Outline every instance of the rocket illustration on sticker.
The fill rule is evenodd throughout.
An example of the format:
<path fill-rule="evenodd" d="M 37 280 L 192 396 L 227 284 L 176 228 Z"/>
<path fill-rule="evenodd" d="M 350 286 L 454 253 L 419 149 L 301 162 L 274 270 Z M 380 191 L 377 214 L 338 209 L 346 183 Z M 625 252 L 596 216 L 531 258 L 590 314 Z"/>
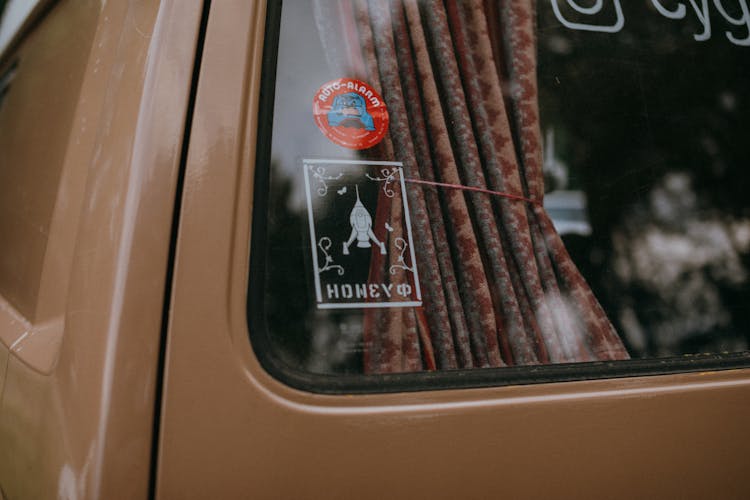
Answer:
<path fill-rule="evenodd" d="M 310 240 L 310 261 L 317 309 L 359 309 L 417 307 L 423 306 L 402 163 L 389 161 L 310 158 L 302 160 Z"/>
<path fill-rule="evenodd" d="M 384 243 L 379 241 L 372 230 L 373 221 L 370 214 L 360 200 L 358 187 L 356 187 L 356 194 L 357 198 L 353 208 L 350 214 L 349 220 L 352 230 L 349 239 L 343 243 L 343 255 L 349 255 L 349 247 L 356 239 L 358 248 L 371 248 L 370 240 L 379 247 L 382 255 L 386 255 L 386 248 Z"/>

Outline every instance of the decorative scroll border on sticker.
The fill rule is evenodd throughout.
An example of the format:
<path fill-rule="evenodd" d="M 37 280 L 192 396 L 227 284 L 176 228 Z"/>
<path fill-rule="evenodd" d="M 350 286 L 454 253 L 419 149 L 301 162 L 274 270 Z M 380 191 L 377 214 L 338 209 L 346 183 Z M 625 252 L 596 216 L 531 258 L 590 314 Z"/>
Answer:
<path fill-rule="evenodd" d="M 422 301 L 402 162 L 328 159 L 302 159 L 303 165 L 316 302 L 319 309 L 344 309 L 418 307 L 422 305 Z M 393 254 L 394 263 L 386 267 L 386 275 L 390 278 L 400 273 L 405 278 L 400 282 L 374 283 L 346 283 L 348 261 L 354 252 L 359 252 L 360 257 L 377 253 L 384 256 Z M 381 237 L 377 237 L 372 227 L 376 207 L 367 206 L 360 196 L 360 187 L 368 183 L 369 189 L 378 192 L 383 199 L 394 200 L 399 189 L 403 210 L 402 233 L 392 237 L 394 221 L 387 220 L 379 230 Z M 346 200 L 346 214 L 338 213 L 339 220 L 351 221 L 334 231 L 319 231 L 316 225 L 316 206 L 329 196 L 335 201 L 339 199 Z M 344 202 L 338 202 L 340 208 Z"/>

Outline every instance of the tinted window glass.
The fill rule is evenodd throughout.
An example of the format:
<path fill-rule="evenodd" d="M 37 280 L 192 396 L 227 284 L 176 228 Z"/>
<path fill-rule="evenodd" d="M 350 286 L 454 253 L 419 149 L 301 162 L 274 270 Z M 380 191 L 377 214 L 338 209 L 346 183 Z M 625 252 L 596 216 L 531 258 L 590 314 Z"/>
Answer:
<path fill-rule="evenodd" d="M 547 187 L 579 195 L 581 210 L 590 227 L 590 234 L 561 230 L 568 247 L 627 344 L 630 354 L 637 357 L 670 356 L 693 353 L 747 350 L 750 319 L 748 279 L 750 240 L 750 212 L 745 187 L 750 181 L 746 167 L 750 161 L 745 139 L 750 129 L 748 90 L 750 86 L 750 19 L 745 1 L 717 2 L 709 6 L 707 19 L 687 2 L 646 2 L 623 3 L 623 28 L 615 34 L 563 27 L 563 20 L 602 28 L 618 18 L 614 9 L 587 16 L 578 15 L 562 3 L 558 13 L 541 2 L 539 10 L 540 78 L 542 117 L 546 138 Z M 566 213 L 558 222 L 572 225 L 577 217 Z"/>
<path fill-rule="evenodd" d="M 587 9 L 572 1 L 530 2 L 434 1 L 348 2 L 288 2 L 281 11 L 276 74 L 268 67 L 264 77 L 275 80 L 272 122 L 270 153 L 259 170 L 250 308 L 251 326 L 262 357 L 293 371 L 325 375 L 360 375 L 501 368 L 498 377 L 524 366 L 602 366 L 600 362 L 704 353 L 743 352 L 748 348 L 747 271 L 750 236 L 747 203 L 743 196 L 748 156 L 741 139 L 748 132 L 748 56 L 745 3 L 711 12 L 712 34 L 707 36 L 706 21 L 689 7 L 670 11 L 656 1 L 623 6 L 614 0 Z"/>

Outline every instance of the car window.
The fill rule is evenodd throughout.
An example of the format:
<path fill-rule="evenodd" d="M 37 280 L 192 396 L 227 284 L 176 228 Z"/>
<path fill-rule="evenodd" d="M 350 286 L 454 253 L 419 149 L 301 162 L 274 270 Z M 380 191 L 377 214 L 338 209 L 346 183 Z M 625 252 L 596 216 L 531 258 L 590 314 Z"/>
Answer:
<path fill-rule="evenodd" d="M 365 379 L 389 374 L 485 371 L 498 381 L 529 368 L 585 366 L 604 373 L 614 360 L 633 367 L 632 358 L 672 358 L 703 353 L 743 353 L 748 349 L 747 268 L 750 245 L 750 219 L 742 187 L 748 155 L 741 141 L 748 129 L 747 7 L 744 1 L 711 11 L 712 36 L 702 15 L 687 7 L 671 10 L 656 1 L 623 6 L 616 0 L 585 8 L 572 1 L 529 2 L 404 0 L 365 2 L 285 2 L 276 25 L 269 22 L 269 48 L 276 65 L 266 65 L 268 130 L 262 130 L 257 183 L 249 309 L 253 344 L 267 363 L 297 373 Z"/>
<path fill-rule="evenodd" d="M 38 20 L 34 30 L 25 35 L 13 52 L 6 53 L 0 62 L 0 296 L 31 323 L 47 320 L 61 312 L 65 299 L 68 262 L 60 245 L 72 246 L 70 229 L 63 229 L 64 224 L 77 219 L 75 208 L 80 201 L 77 193 L 84 187 L 70 175 L 66 176 L 66 154 L 70 142 L 77 139 L 74 123 L 76 108 L 95 28 L 85 4 L 73 1 L 60 1 Z M 6 5 L 4 24 L 10 17 L 27 13 L 18 1 Z M 69 19 L 77 19 L 78 24 L 71 23 Z"/>

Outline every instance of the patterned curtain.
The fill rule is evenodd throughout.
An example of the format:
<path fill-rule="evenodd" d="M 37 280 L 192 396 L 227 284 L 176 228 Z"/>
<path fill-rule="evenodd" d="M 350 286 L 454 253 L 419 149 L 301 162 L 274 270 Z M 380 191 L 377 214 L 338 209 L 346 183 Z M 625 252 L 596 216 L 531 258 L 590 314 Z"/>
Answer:
<path fill-rule="evenodd" d="M 534 0 L 314 0 L 316 20 L 332 73 L 368 81 L 384 98 L 390 113 L 390 132 L 378 146 L 362 153 L 365 158 L 402 161 L 423 293 L 423 308 L 367 310 L 364 319 L 365 373 L 383 373 L 626 359 L 628 354 L 606 315 L 569 256 L 543 206 L 542 150 L 536 82 L 535 9 Z M 374 251 L 370 272 L 373 279 L 385 279 L 398 255 L 383 257 Z M 402 204 L 383 199 L 378 202 L 376 219 L 400 220 Z"/>

